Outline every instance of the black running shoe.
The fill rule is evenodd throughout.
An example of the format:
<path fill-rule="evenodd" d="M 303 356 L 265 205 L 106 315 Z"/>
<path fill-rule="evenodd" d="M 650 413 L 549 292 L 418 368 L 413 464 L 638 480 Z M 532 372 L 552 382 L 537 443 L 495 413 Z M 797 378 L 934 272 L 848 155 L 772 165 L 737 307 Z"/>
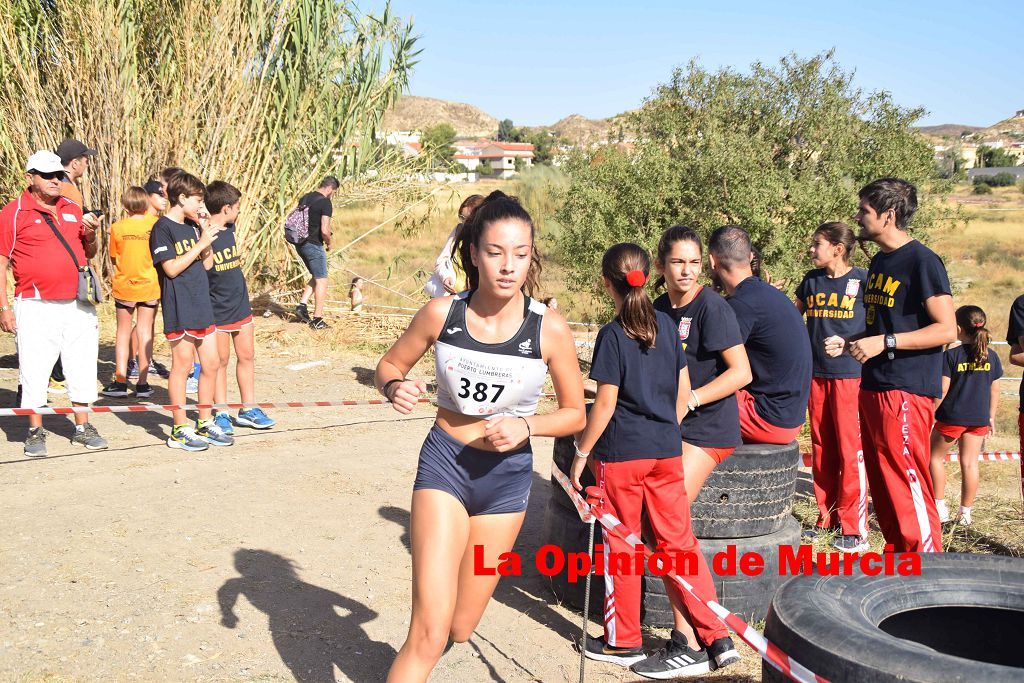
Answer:
<path fill-rule="evenodd" d="M 294 313 L 296 317 L 300 322 L 307 323 L 311 322 L 308 310 L 307 305 L 303 303 L 300 303 L 295 306 Z"/>
<path fill-rule="evenodd" d="M 322 317 L 314 317 L 309 323 L 310 327 L 315 330 L 321 330 L 328 329 L 330 326 L 324 321 Z"/>
<path fill-rule="evenodd" d="M 110 397 L 124 397 L 128 396 L 128 387 L 127 383 L 113 381 L 101 390 L 101 394 Z"/>
<path fill-rule="evenodd" d="M 706 650 L 708 655 L 712 671 L 720 669 L 740 661 L 741 657 L 736 650 L 733 642 L 730 637 L 723 637 L 717 639 L 707 646 Z"/>
<path fill-rule="evenodd" d="M 647 658 L 641 647 L 625 648 L 612 647 L 606 644 L 603 636 L 598 638 L 587 637 L 585 655 L 588 659 L 618 664 L 626 668 Z"/>
<path fill-rule="evenodd" d="M 147 383 L 142 383 L 140 384 L 136 384 L 135 389 L 135 393 L 136 397 L 141 398 L 149 397 L 153 394 L 153 390 L 151 386 Z"/>
<path fill-rule="evenodd" d="M 645 659 L 631 666 L 630 670 L 645 677 L 658 680 L 665 680 L 707 674 L 710 670 L 710 664 L 708 654 L 705 650 L 694 650 L 689 647 L 684 636 L 673 628 L 671 639 L 665 642 L 665 646 L 655 652 Z"/>

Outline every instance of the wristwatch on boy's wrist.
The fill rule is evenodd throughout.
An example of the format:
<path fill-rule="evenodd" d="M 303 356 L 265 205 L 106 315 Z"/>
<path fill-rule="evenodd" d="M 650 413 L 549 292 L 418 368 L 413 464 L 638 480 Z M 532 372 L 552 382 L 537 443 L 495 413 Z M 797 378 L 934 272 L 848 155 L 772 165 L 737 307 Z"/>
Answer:
<path fill-rule="evenodd" d="M 889 360 L 893 360 L 895 355 L 894 352 L 897 347 L 896 334 L 886 334 L 884 338 L 885 349 L 887 350 L 887 356 Z"/>

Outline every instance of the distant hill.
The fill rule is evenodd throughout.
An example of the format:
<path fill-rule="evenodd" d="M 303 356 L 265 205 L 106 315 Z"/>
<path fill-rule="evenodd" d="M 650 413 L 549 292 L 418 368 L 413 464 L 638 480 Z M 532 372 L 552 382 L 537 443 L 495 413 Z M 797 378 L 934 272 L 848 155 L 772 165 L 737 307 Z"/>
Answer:
<path fill-rule="evenodd" d="M 982 132 L 987 135 L 997 136 L 1008 132 L 1013 133 L 1024 133 L 1024 116 L 1014 116 L 986 128 Z"/>
<path fill-rule="evenodd" d="M 549 131 L 566 140 L 572 145 L 586 148 L 596 143 L 616 140 L 620 126 L 624 126 L 620 116 L 603 119 L 589 119 L 577 114 L 563 118 L 553 125 L 537 127 L 537 129 Z"/>
<path fill-rule="evenodd" d="M 394 108 L 385 115 L 382 126 L 384 130 L 392 131 L 405 130 L 419 130 L 440 123 L 449 123 L 455 128 L 457 136 L 467 138 L 495 136 L 498 128 L 498 120 L 474 106 L 468 104 L 425 97 L 407 95 L 399 99 Z"/>
<path fill-rule="evenodd" d="M 983 127 L 960 124 L 940 124 L 942 125 L 924 126 L 919 126 L 914 128 L 919 132 L 927 136 L 942 138 L 959 138 L 964 131 L 972 133 L 983 130 Z"/>

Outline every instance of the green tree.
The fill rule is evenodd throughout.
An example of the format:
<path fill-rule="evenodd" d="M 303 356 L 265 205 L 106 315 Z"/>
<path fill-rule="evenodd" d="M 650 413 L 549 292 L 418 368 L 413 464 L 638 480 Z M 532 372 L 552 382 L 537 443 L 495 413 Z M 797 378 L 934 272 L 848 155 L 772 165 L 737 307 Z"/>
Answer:
<path fill-rule="evenodd" d="M 538 130 L 529 132 L 524 141 L 534 145 L 534 164 L 545 164 L 550 162 L 553 152 L 553 148 L 555 140 L 551 133 L 545 131 Z"/>
<path fill-rule="evenodd" d="M 898 107 L 887 93 L 864 93 L 852 86 L 852 74 L 841 70 L 830 51 L 805 60 L 790 54 L 773 67 L 756 62 L 746 74 L 727 68 L 712 73 L 695 62 L 674 71 L 669 82 L 659 86 L 643 107 L 628 116 L 627 122 L 638 143 L 630 156 L 612 147 L 574 156 L 566 166 L 572 180 L 557 217 L 563 229 L 558 244 L 570 269 L 569 284 L 578 289 L 592 288 L 604 248 L 618 241 L 634 241 L 653 249 L 664 229 L 676 223 L 689 224 L 705 234 L 728 222 L 746 227 L 772 275 L 794 279 L 809 266 L 804 254 L 808 237 L 821 222 L 850 219 L 857 206 L 856 189 L 883 175 L 903 177 L 919 186 L 920 208 L 913 225 L 917 233 L 926 232 L 942 209 L 936 196 L 950 190 L 949 183 L 929 183 L 934 176 L 933 152 L 926 141 L 910 129 L 925 110 Z"/>
<path fill-rule="evenodd" d="M 1006 167 L 1012 167 L 1016 165 L 1017 159 L 1001 148 L 995 148 L 982 145 L 977 149 L 978 166 L 987 168 Z"/>
<path fill-rule="evenodd" d="M 421 137 L 421 142 L 424 152 L 433 159 L 440 161 L 447 165 L 452 162 L 455 151 L 453 145 L 456 138 L 456 132 L 453 126 L 448 123 L 440 123 L 423 129 Z"/>
<path fill-rule="evenodd" d="M 499 124 L 499 125 L 496 137 L 497 141 L 507 142 L 511 141 L 516 132 L 512 119 L 504 119 Z"/>
<path fill-rule="evenodd" d="M 489 176 L 493 173 L 493 169 L 490 162 L 482 162 L 476 167 L 476 172 L 484 176 Z"/>

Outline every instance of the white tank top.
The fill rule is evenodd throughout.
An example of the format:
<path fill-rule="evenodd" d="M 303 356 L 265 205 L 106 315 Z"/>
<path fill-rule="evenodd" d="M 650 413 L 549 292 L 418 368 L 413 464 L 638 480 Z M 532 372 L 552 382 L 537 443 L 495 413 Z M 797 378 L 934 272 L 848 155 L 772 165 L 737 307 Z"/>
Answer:
<path fill-rule="evenodd" d="M 535 413 L 547 373 L 547 366 L 541 354 L 541 331 L 546 305 L 529 297 L 524 297 L 524 321 L 514 336 L 507 341 L 491 344 L 479 342 L 470 336 L 466 322 L 466 310 L 473 291 L 459 293 L 453 301 L 444 326 L 435 344 L 437 391 L 437 406 L 462 414 L 483 417 L 505 415 L 524 417 Z"/>

